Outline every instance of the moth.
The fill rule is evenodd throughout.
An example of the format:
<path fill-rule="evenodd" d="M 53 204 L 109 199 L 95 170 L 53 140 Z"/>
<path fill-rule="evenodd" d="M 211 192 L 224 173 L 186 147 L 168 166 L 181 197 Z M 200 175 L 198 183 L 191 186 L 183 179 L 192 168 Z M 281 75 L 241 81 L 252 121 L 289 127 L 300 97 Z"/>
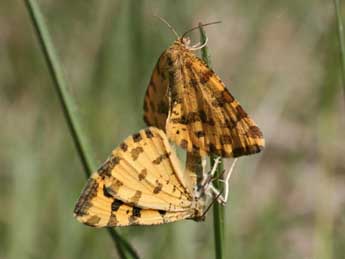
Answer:
<path fill-rule="evenodd" d="M 183 173 L 177 155 L 170 145 L 164 132 L 154 127 L 149 127 L 125 139 L 112 153 L 103 165 L 90 177 L 77 202 L 74 211 L 75 218 L 83 223 L 95 227 L 109 227 L 135 225 L 153 225 L 172 222 L 184 219 L 192 219 L 199 221 L 204 219 L 206 194 L 210 182 L 204 182 L 203 188 L 197 188 L 195 173 L 187 167 Z"/>
<path fill-rule="evenodd" d="M 148 126 L 155 126 L 165 131 L 169 139 L 184 149 L 202 156 L 213 154 L 223 157 L 236 157 L 258 153 L 264 148 L 265 142 L 261 131 L 252 119 L 248 115 L 239 103 L 232 95 L 221 80 L 208 65 L 192 52 L 203 47 L 207 44 L 190 46 L 190 40 L 184 35 L 199 27 L 195 27 L 185 33 L 181 37 L 172 29 L 177 38 L 170 47 L 161 54 L 153 71 L 144 99 L 144 120 Z"/>

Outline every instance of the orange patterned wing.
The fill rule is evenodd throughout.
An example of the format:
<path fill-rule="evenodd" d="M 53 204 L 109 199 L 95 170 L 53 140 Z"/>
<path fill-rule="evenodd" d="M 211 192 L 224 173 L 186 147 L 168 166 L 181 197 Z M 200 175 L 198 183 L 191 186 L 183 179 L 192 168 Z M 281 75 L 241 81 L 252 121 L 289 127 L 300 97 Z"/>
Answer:
<path fill-rule="evenodd" d="M 96 172 L 88 181 L 78 202 L 74 210 L 75 217 L 81 222 L 92 227 L 109 227 L 135 225 L 154 225 L 172 222 L 188 218 L 193 217 L 193 211 L 189 210 L 178 212 L 171 212 L 163 210 L 143 209 L 114 198 L 105 189 L 103 177 Z"/>
<path fill-rule="evenodd" d="M 156 128 L 151 127 L 127 138 L 118 148 L 114 150 L 110 159 L 113 166 L 111 169 L 104 173 L 107 177 L 105 179 L 105 185 L 108 192 L 114 197 L 143 208 L 162 209 L 172 211 L 184 210 L 184 208 L 189 208 L 193 199 L 193 192 L 190 179 L 181 171 L 178 159 L 174 151 L 172 150 L 164 133 Z"/>
<path fill-rule="evenodd" d="M 88 181 L 76 205 L 74 212 L 78 220 L 89 225 L 98 227 L 107 226 L 121 226 L 137 224 L 149 225 L 170 222 L 186 218 L 194 218 L 201 214 L 201 204 L 195 203 L 192 182 L 189 176 L 182 173 L 176 154 L 170 147 L 167 138 L 163 132 L 156 128 L 148 128 L 129 137 L 117 148 L 113 151 L 111 156 Z"/>
<path fill-rule="evenodd" d="M 166 124 L 166 132 L 169 138 L 176 143 L 189 152 L 196 152 L 203 156 L 213 153 L 223 157 L 236 157 L 253 154 L 261 151 L 264 146 L 264 139 L 260 130 L 254 122 L 247 114 L 225 87 L 223 83 L 217 75 L 201 60 L 197 57 L 189 50 L 185 46 L 180 40 L 176 40 L 172 46 L 163 53 L 166 63 L 160 67 L 165 67 L 168 74 L 167 78 L 169 79 L 168 87 L 171 105 Z"/>
<path fill-rule="evenodd" d="M 148 126 L 154 126 L 159 128 L 165 131 L 166 124 L 166 120 L 168 116 L 169 108 L 170 104 L 168 94 L 168 86 L 169 82 L 167 70 L 166 71 L 167 56 L 163 53 L 159 59 L 155 67 L 153 72 L 147 89 L 144 100 L 144 120 Z"/>

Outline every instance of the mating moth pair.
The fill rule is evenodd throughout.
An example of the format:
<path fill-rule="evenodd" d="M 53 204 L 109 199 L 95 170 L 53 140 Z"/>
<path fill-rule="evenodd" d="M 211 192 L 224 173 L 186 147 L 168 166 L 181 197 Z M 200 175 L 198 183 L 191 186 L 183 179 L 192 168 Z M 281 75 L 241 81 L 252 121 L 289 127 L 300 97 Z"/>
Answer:
<path fill-rule="evenodd" d="M 189 169 L 194 167 L 187 162 L 185 171 L 181 169 L 180 163 L 174 150 L 168 140 L 172 141 L 184 149 L 190 154 L 202 157 L 212 154 L 228 158 L 259 153 L 264 148 L 264 140 L 261 131 L 223 84 L 219 77 L 199 58 L 192 52 L 204 45 L 189 46 L 189 41 L 184 34 L 162 53 L 155 67 L 145 95 L 144 104 L 144 120 L 149 127 L 125 139 L 123 143 L 113 151 L 110 157 L 89 179 L 74 209 L 75 216 L 81 222 L 94 227 L 107 227 L 137 225 L 152 225 L 172 222 L 184 219 L 203 220 L 205 208 L 205 195 L 210 189 L 210 181 L 203 180 L 201 188 L 197 188 L 195 171 Z"/>

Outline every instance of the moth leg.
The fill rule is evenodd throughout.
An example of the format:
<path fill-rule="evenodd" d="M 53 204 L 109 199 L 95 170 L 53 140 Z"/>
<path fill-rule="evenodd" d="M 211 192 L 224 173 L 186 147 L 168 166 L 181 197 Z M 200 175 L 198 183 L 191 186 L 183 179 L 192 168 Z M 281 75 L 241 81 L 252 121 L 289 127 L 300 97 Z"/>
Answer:
<path fill-rule="evenodd" d="M 212 198 L 215 196 L 218 196 L 217 200 L 219 203 L 223 203 L 222 200 L 223 197 L 221 196 L 219 191 L 215 188 L 212 182 L 214 180 L 214 176 L 219 165 L 221 161 L 221 157 L 218 157 L 214 160 L 214 164 L 210 172 L 206 173 L 204 172 L 202 184 L 203 188 L 205 194 Z"/>
<path fill-rule="evenodd" d="M 204 186 L 206 182 L 206 180 L 208 176 L 208 172 L 206 170 L 207 163 L 206 158 L 202 158 L 201 162 L 202 170 L 202 178 L 200 184 L 200 186 Z"/>
<path fill-rule="evenodd" d="M 216 158 L 214 162 L 214 164 L 210 173 L 210 175 L 213 177 L 214 176 L 219 164 L 221 163 L 221 158 L 220 156 Z"/>
<path fill-rule="evenodd" d="M 212 177 L 209 183 L 208 181 L 205 186 L 205 192 L 206 192 L 208 196 L 215 197 L 217 197 L 217 202 L 220 204 L 225 205 L 228 199 L 229 195 L 229 187 L 230 177 L 234 169 L 235 165 L 237 161 L 237 157 L 233 162 L 230 168 L 229 169 L 225 174 L 224 178 L 223 179 L 219 179 L 219 181 L 223 183 L 224 186 L 223 189 L 222 193 L 212 184 Z M 213 171 L 214 170 L 215 171 L 216 166 L 211 170 Z M 221 160 L 218 160 L 218 164 L 219 162 Z M 213 176 L 214 174 L 215 172 L 213 172 Z M 213 179 L 213 180 L 217 180 L 215 179 Z"/>
<path fill-rule="evenodd" d="M 202 166 L 203 177 L 207 175 L 206 168 L 207 162 L 206 158 L 202 158 L 201 164 Z"/>
<path fill-rule="evenodd" d="M 226 205 L 224 204 L 226 203 L 223 196 L 220 191 L 217 188 L 216 189 L 212 183 L 210 184 L 209 184 L 208 188 L 208 192 L 207 194 L 212 197 L 212 198 L 217 197 L 217 202 L 222 205 Z"/>
<path fill-rule="evenodd" d="M 207 185 L 211 182 L 212 178 L 214 178 L 215 173 L 218 166 L 221 160 L 221 157 L 217 157 L 214 162 L 214 164 L 210 172 L 208 173 L 206 173 L 205 167 L 206 167 L 206 160 L 201 161 L 203 162 L 201 163 L 205 163 L 205 166 L 204 168 L 204 164 L 203 165 L 203 180 L 201 184 L 203 186 L 207 189 Z"/>
<path fill-rule="evenodd" d="M 192 51 L 193 51 L 201 49 L 207 45 L 208 41 L 208 37 L 206 37 L 205 41 L 202 45 L 200 42 L 190 47 L 187 48 Z"/>
<path fill-rule="evenodd" d="M 225 175 L 224 180 L 220 179 L 219 181 L 223 182 L 224 186 L 224 195 L 220 195 L 219 197 L 221 201 L 222 204 L 225 204 L 227 202 L 229 195 L 229 190 L 230 178 L 233 171 L 236 163 L 238 159 L 236 157 L 233 162 L 231 166 Z M 219 190 L 218 193 L 219 195 Z M 216 192 L 215 194 L 217 194 Z"/>
<path fill-rule="evenodd" d="M 201 44 L 201 42 L 199 42 L 190 47 L 191 48 L 196 48 L 200 46 Z"/>

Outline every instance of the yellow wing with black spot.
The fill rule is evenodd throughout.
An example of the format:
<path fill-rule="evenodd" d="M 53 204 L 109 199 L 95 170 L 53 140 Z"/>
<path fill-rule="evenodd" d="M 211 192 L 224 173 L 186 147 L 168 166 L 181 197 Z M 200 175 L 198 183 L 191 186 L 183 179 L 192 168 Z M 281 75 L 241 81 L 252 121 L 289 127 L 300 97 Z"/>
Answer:
<path fill-rule="evenodd" d="M 135 225 L 154 225 L 172 222 L 191 217 L 193 217 L 193 211 L 189 210 L 178 212 L 171 212 L 163 210 L 143 209 L 124 202 L 113 197 L 106 191 L 102 177 L 96 172 L 88 181 L 78 202 L 74 210 L 74 214 L 79 221 L 87 225 L 94 227 L 109 227 Z"/>
<path fill-rule="evenodd" d="M 137 224 L 149 225 L 175 221 L 186 218 L 192 218 L 195 213 L 195 203 L 191 176 L 182 173 L 176 154 L 171 148 L 165 135 L 162 131 L 156 128 L 148 128 L 129 137 L 117 148 L 113 151 L 111 156 L 88 181 L 76 205 L 74 212 L 78 220 L 91 226 L 121 226 Z"/>
<path fill-rule="evenodd" d="M 144 120 L 148 126 L 154 126 L 159 128 L 165 131 L 166 124 L 166 120 L 168 116 L 170 104 L 169 102 L 168 89 L 169 80 L 166 66 L 167 60 L 167 56 L 163 53 L 158 60 L 153 72 L 147 89 L 144 100 Z"/>
<path fill-rule="evenodd" d="M 165 77 L 168 81 L 168 89 L 169 111 L 165 126 L 166 133 L 168 138 L 189 152 L 195 152 L 203 156 L 213 153 L 223 157 L 236 157 L 253 154 L 261 151 L 264 146 L 264 139 L 260 130 L 254 122 L 230 93 L 218 76 L 200 59 L 184 46 L 178 39 L 173 45 L 162 54 L 159 63 L 161 68 L 165 68 L 165 71 L 154 71 L 154 77 L 159 78 Z M 156 115 L 147 111 L 144 116 L 152 118 L 149 125 L 155 125 Z M 165 80 L 163 88 L 165 89 L 167 84 Z M 154 103 L 158 102 L 156 97 Z"/>

